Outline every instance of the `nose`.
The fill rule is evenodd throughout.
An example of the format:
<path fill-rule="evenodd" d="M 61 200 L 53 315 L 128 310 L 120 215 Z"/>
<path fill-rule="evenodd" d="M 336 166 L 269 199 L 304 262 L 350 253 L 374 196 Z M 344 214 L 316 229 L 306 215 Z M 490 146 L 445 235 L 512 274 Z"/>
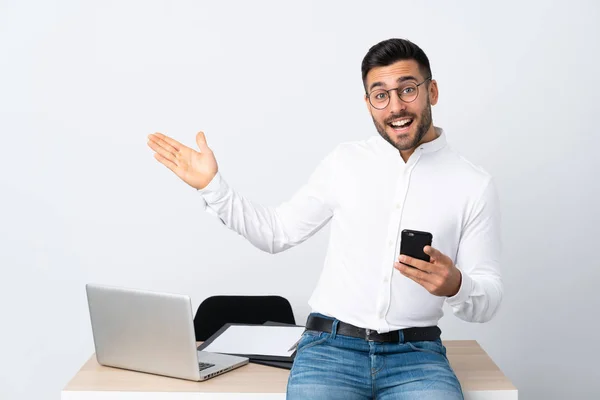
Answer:
<path fill-rule="evenodd" d="M 389 108 L 390 114 L 394 114 L 399 112 L 400 111 L 406 110 L 407 106 L 403 101 L 401 101 L 398 95 L 397 91 L 393 91 L 390 93 L 390 97 Z"/>

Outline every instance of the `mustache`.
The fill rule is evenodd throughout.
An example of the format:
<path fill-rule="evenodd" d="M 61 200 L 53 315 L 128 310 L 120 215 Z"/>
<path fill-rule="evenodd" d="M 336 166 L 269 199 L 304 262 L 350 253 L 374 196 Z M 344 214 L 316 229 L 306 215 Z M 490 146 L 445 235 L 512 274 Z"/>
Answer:
<path fill-rule="evenodd" d="M 413 119 L 413 120 L 417 118 L 417 116 L 413 114 L 407 112 L 403 112 L 391 116 L 384 121 L 387 124 L 396 119 L 403 118 L 409 118 Z"/>

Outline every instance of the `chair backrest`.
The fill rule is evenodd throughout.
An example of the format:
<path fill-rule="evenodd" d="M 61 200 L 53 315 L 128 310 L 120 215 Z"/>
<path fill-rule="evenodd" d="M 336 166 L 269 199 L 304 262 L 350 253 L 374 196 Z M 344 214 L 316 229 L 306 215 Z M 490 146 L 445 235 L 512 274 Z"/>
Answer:
<path fill-rule="evenodd" d="M 227 323 L 262 324 L 267 321 L 277 322 L 291 324 L 296 324 L 291 306 L 288 300 L 280 296 L 273 295 L 269 296 L 241 296 L 219 295 L 207 298 L 200 305 L 197 310 L 194 320 L 195 333 L 197 341 L 203 341 L 207 339 Z"/>

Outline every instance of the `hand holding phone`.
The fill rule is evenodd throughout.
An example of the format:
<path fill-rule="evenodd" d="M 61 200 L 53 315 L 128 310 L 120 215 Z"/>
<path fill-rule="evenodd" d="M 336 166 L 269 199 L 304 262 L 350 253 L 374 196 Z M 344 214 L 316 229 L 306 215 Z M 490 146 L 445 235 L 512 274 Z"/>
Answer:
<path fill-rule="evenodd" d="M 401 232 L 401 245 L 400 254 L 406 255 L 418 259 L 428 262 L 430 262 L 430 256 L 425 253 L 423 249 L 426 245 L 432 246 L 432 234 L 428 232 L 406 229 Z"/>
<path fill-rule="evenodd" d="M 462 280 L 462 273 L 454 264 L 452 259 L 438 250 L 432 247 L 428 251 L 429 255 L 424 252 L 424 247 L 428 246 L 432 246 L 432 234 L 428 232 L 417 231 L 408 229 L 402 231 L 401 238 L 401 247 L 400 254 L 406 256 L 405 263 L 401 261 L 402 257 L 398 257 L 399 259 L 394 266 L 400 273 L 423 287 L 430 293 L 437 296 L 451 297 L 456 295 L 460 289 Z"/>

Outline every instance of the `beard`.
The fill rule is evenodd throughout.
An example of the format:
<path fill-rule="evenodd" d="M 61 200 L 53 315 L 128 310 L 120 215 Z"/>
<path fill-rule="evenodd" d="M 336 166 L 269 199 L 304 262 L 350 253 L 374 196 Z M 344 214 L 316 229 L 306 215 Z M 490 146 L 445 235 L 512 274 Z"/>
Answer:
<path fill-rule="evenodd" d="M 426 106 L 421 113 L 415 136 L 399 143 L 395 142 L 386 131 L 389 122 L 395 119 L 402 118 L 413 118 L 413 123 L 417 120 L 416 115 L 406 112 L 399 113 L 391 116 L 385 120 L 383 124 L 380 123 L 372 116 L 373 121 L 378 132 L 383 138 L 393 146 L 400 151 L 410 150 L 417 147 L 432 125 L 431 108 L 431 104 L 428 97 Z"/>

